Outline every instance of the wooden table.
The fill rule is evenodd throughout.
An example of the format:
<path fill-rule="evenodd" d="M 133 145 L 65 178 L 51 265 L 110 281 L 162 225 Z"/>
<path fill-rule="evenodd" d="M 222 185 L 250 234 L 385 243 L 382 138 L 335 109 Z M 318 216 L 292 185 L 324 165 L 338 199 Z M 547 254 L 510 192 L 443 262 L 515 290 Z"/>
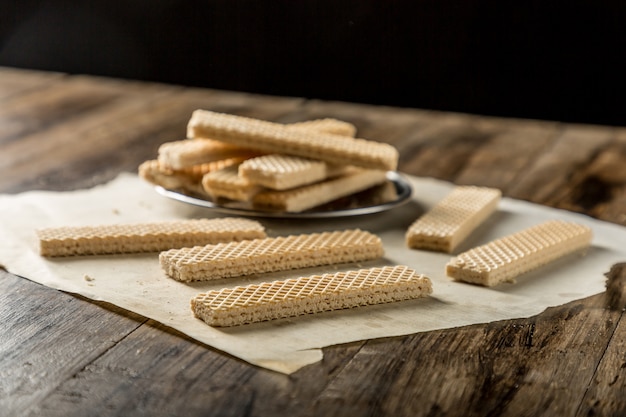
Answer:
<path fill-rule="evenodd" d="M 163 325 L 117 307 L 53 290 L 0 270 L 0 415 L 180 416 L 215 415 L 233 416 L 318 415 L 380 416 L 555 415 L 626 415 L 626 326 L 622 293 L 626 264 L 606 265 L 611 282 L 610 291 L 548 310 L 535 317 L 324 348 L 324 360 L 288 376 L 256 368 L 188 338 Z M 0 69 L 0 193 L 16 193 L 34 189 L 65 190 L 90 187 L 111 180 L 121 171 L 135 172 L 139 163 L 155 156 L 160 143 L 182 138 L 192 110 L 202 108 L 284 122 L 331 116 L 355 123 L 361 137 L 389 142 L 401 152 L 400 170 L 411 175 L 435 177 L 457 183 L 499 187 L 506 196 L 584 213 L 611 222 L 626 225 L 626 128 L 576 125 L 553 122 L 506 119 L 295 98 L 274 97 L 52 73 Z"/>

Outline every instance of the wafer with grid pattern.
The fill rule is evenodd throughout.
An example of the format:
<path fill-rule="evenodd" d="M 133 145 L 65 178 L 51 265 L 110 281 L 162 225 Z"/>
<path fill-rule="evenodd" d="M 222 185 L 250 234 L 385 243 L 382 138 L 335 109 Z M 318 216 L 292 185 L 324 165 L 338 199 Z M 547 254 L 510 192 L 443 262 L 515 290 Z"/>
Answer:
<path fill-rule="evenodd" d="M 239 166 L 239 176 L 251 183 L 260 185 L 275 190 L 286 190 L 309 184 L 315 183 L 322 180 L 339 175 L 345 168 L 317 160 L 289 155 L 275 154 L 270 154 L 249 159 L 243 162 Z"/>
<path fill-rule="evenodd" d="M 446 252 L 450 253 L 496 210 L 501 197 L 501 191 L 492 188 L 469 186 L 458 186 L 432 208 L 410 225 L 406 232 L 405 237 L 407 246 L 414 249 L 423 249 Z"/>
<path fill-rule="evenodd" d="M 302 212 L 307 210 L 352 194 L 359 192 L 386 182 L 386 172 L 381 170 L 362 169 L 353 167 L 348 167 L 344 174 L 320 182 L 286 190 L 263 190 L 255 194 L 252 198 L 253 206 L 260 209 L 288 212 Z"/>
<path fill-rule="evenodd" d="M 207 195 L 201 183 L 202 179 L 205 174 L 219 170 L 232 165 L 236 165 L 244 161 L 237 157 L 228 159 L 196 165 L 190 167 L 177 170 L 164 166 L 159 160 L 149 160 L 144 162 L 139 166 L 138 171 L 139 176 L 149 182 L 167 189 L 188 191 L 196 194 Z"/>
<path fill-rule="evenodd" d="M 262 153 L 239 146 L 208 138 L 193 138 L 194 140 L 187 139 L 163 143 L 158 150 L 158 159 L 163 166 L 178 170 L 201 164 L 232 158 L 246 159 L 252 157 L 258 156 Z M 344 136 L 354 136 L 356 128 L 353 124 L 332 118 L 324 118 L 305 121 L 284 125 L 288 127 Z"/>
<path fill-rule="evenodd" d="M 514 282 L 518 276 L 554 261 L 566 255 L 585 249 L 592 243 L 592 230 L 587 226 L 575 223 L 556 220 L 551 220 L 472 249 L 457 256 L 450 260 L 446 267 L 446 273 L 455 280 L 488 286 L 493 286 L 505 282 Z"/>
<path fill-rule="evenodd" d="M 208 173 L 202 178 L 201 183 L 204 191 L 215 199 L 220 198 L 224 198 L 237 201 L 250 201 L 255 194 L 261 191 L 262 187 L 249 181 L 245 178 L 241 177 L 238 172 L 238 165 L 232 165 L 222 169 Z"/>
<path fill-rule="evenodd" d="M 260 153 L 234 145 L 211 139 L 200 138 L 192 140 L 187 139 L 162 143 L 158 150 L 158 160 L 164 166 L 173 169 L 179 170 L 202 164 L 233 158 L 237 158 L 242 160 L 260 155 Z"/>
<path fill-rule="evenodd" d="M 384 253 L 382 242 L 378 236 L 358 229 L 264 238 L 246 241 L 171 250 L 160 253 L 160 265 L 169 277 L 180 281 L 203 281 L 324 265 L 365 261 L 381 257 Z"/>
<path fill-rule="evenodd" d="M 284 280 L 218 290 L 200 294 L 191 300 L 191 307 L 194 315 L 212 326 L 232 326 L 296 316 L 384 303 L 394 302 L 428 296 L 433 291 L 430 279 L 405 266 L 389 266 L 385 267 L 365 269 Z"/>
<path fill-rule="evenodd" d="M 146 223 L 101 225 L 97 226 L 73 226 L 46 228 L 37 230 L 41 255 L 50 257 L 78 255 L 118 254 L 123 253 L 154 252 L 164 251 L 168 249 L 260 238 L 267 236 L 264 227 L 257 221 L 240 218 L 220 218 L 216 219 L 201 219 L 166 221 Z"/>
<path fill-rule="evenodd" d="M 391 145 L 384 143 L 368 140 L 316 132 L 306 129 L 294 129 L 281 124 L 233 115 L 202 110 L 195 110 L 188 124 L 188 137 L 207 137 L 236 145 L 269 153 L 280 153 L 322 160 L 332 163 L 361 166 L 367 168 L 387 170 L 395 170 L 398 162 L 398 151 Z"/>

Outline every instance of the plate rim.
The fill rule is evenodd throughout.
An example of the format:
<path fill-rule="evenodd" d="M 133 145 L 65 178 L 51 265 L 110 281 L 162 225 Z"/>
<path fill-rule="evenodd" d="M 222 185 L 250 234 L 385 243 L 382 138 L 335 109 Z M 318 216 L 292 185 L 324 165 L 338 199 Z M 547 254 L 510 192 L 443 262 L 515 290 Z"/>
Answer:
<path fill-rule="evenodd" d="M 232 207 L 226 207 L 201 198 L 188 195 L 178 191 L 170 190 L 158 185 L 154 187 L 158 193 L 170 199 L 200 207 L 209 209 L 218 213 L 248 217 L 257 217 L 291 219 L 337 218 L 371 214 L 386 211 L 407 203 L 413 195 L 413 188 L 409 181 L 401 174 L 396 171 L 388 171 L 386 174 L 387 179 L 393 183 L 398 193 L 398 198 L 392 201 L 380 204 L 364 207 L 353 208 L 323 211 L 308 211 L 295 213 L 266 211 Z"/>

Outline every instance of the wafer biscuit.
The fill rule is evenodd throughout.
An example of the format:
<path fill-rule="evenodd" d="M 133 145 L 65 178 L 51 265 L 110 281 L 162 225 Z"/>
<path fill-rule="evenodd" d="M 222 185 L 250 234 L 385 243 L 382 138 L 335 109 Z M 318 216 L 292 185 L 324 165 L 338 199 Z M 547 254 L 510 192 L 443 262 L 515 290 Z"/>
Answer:
<path fill-rule="evenodd" d="M 176 248 L 260 238 L 266 236 L 264 228 L 259 222 L 240 218 L 221 218 L 217 219 L 199 219 L 130 224 L 118 224 L 94 226 L 77 226 L 48 228 L 37 230 L 41 255 L 51 257 L 61 256 L 111 254 L 147 252 L 156 252 Z"/>
<path fill-rule="evenodd" d="M 139 166 L 138 171 L 139 176 L 152 184 L 157 185 L 170 190 L 180 190 L 206 196 L 207 194 L 201 183 L 202 179 L 205 174 L 219 170 L 232 165 L 237 165 L 244 160 L 237 158 L 231 158 L 223 160 L 197 165 L 178 170 L 175 170 L 165 166 L 157 160 L 149 160 L 144 162 Z"/>
<path fill-rule="evenodd" d="M 356 126 L 348 122 L 332 118 L 325 118 L 323 119 L 318 119 L 310 120 L 288 124 L 287 126 L 294 128 L 301 128 L 343 136 L 355 137 L 356 133 Z"/>
<path fill-rule="evenodd" d="M 167 189 L 174 190 L 181 190 L 196 194 L 207 195 L 199 181 L 192 176 L 165 167 L 157 160 L 149 160 L 142 163 L 138 168 L 138 173 L 140 177 L 149 182 Z"/>
<path fill-rule="evenodd" d="M 320 181 L 337 175 L 344 171 L 344 167 L 329 164 L 322 161 L 294 156 L 278 154 L 272 154 L 248 159 L 239 166 L 238 175 L 250 183 L 261 185 L 268 188 L 276 190 L 283 190 L 290 189 Z"/>
<path fill-rule="evenodd" d="M 496 210 L 501 197 L 501 191 L 491 188 L 467 186 L 454 187 L 451 193 L 438 203 L 434 207 L 419 218 L 407 229 L 405 236 L 407 246 L 414 249 L 425 249 L 450 253 Z"/>
<path fill-rule="evenodd" d="M 315 132 L 305 129 L 294 129 L 281 124 L 238 116 L 202 110 L 195 110 L 188 124 L 188 137 L 208 137 L 228 143 L 269 153 L 280 153 L 322 160 L 332 163 L 361 166 L 367 168 L 387 170 L 395 170 L 398 162 L 398 152 L 392 145 L 368 140 Z"/>
<path fill-rule="evenodd" d="M 179 281 L 202 281 L 324 265 L 364 261 L 381 257 L 384 251 L 380 238 L 368 232 L 356 229 L 349 230 L 259 239 L 246 241 L 171 250 L 160 253 L 160 262 L 167 275 Z"/>
<path fill-rule="evenodd" d="M 260 155 L 260 153 L 249 149 L 211 139 L 200 138 L 192 140 L 187 139 L 163 143 L 159 148 L 158 153 L 158 160 L 164 167 L 168 167 L 175 170 L 181 170 L 192 166 L 233 158 L 237 158 L 243 160 L 252 157 Z"/>
<path fill-rule="evenodd" d="M 195 316 L 212 326 L 232 326 L 310 314 L 413 299 L 427 296 L 432 293 L 432 284 L 430 279 L 405 266 L 373 268 L 304 277 L 223 289 L 199 294 L 191 300 L 191 308 Z"/>
<path fill-rule="evenodd" d="M 233 165 L 223 169 L 209 173 L 202 178 L 202 184 L 204 191 L 215 199 L 222 198 L 239 201 L 249 201 L 255 194 L 261 190 L 260 186 L 252 183 L 238 174 L 238 165 Z"/>
<path fill-rule="evenodd" d="M 457 256 L 450 260 L 446 267 L 447 274 L 456 280 L 487 286 L 493 286 L 505 282 L 514 282 L 519 275 L 540 267 L 568 254 L 587 248 L 591 244 L 592 236 L 592 231 L 588 226 L 556 220 L 546 222 L 472 249 Z"/>
<path fill-rule="evenodd" d="M 257 156 L 263 153 L 254 150 L 208 138 L 196 138 L 192 140 L 187 139 L 163 143 L 158 149 L 158 159 L 163 166 L 177 170 L 201 164 L 232 158 L 246 159 Z M 353 137 L 356 131 L 355 125 L 335 119 L 327 118 L 325 119 L 318 119 L 284 125 L 288 127 Z"/>
<path fill-rule="evenodd" d="M 320 182 L 284 191 L 266 190 L 261 191 L 253 196 L 252 201 L 255 207 L 260 209 L 289 212 L 301 212 L 349 195 L 362 191 L 386 181 L 386 171 L 378 170 L 362 169 L 351 167 L 351 169 L 343 175 Z"/>

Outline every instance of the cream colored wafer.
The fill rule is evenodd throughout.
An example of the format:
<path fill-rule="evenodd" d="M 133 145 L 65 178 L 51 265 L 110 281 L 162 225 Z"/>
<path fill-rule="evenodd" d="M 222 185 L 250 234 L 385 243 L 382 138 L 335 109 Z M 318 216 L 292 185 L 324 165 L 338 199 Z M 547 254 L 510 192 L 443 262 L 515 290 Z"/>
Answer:
<path fill-rule="evenodd" d="M 244 160 L 237 158 L 232 158 L 223 160 L 197 165 L 179 170 L 174 170 L 165 166 L 157 160 L 150 160 L 146 161 L 139 166 L 138 171 L 139 176 L 152 184 L 157 185 L 170 190 L 180 190 L 206 196 L 207 194 L 203 187 L 201 182 L 204 175 L 232 165 L 237 165 Z"/>
<path fill-rule="evenodd" d="M 332 165 L 322 161 L 294 156 L 278 154 L 271 154 L 245 160 L 239 167 L 239 176 L 251 183 L 260 185 L 275 190 L 286 190 L 313 183 L 338 175 L 346 169 L 336 165 Z"/>
<path fill-rule="evenodd" d="M 249 181 L 238 174 L 238 165 L 233 165 L 223 169 L 209 173 L 203 177 L 202 182 L 203 190 L 215 199 L 222 198 L 239 201 L 250 201 L 254 195 L 261 190 L 260 186 Z"/>
<path fill-rule="evenodd" d="M 317 183 L 283 191 L 265 190 L 259 192 L 252 197 L 253 206 L 260 209 L 289 212 L 301 212 L 352 194 L 362 191 L 386 181 L 386 171 L 363 169 L 351 167 L 351 169 L 343 175 Z"/>
<path fill-rule="evenodd" d="M 493 241 L 485 245 L 474 248 L 455 257 L 447 264 L 446 269 L 447 274 L 456 280 L 487 286 L 493 286 L 505 282 L 515 282 L 516 277 L 527 272 L 538 268 L 566 255 L 586 248 L 591 244 L 592 236 L 592 231 L 589 227 L 574 223 L 552 220 Z"/>
<path fill-rule="evenodd" d="M 246 159 L 252 157 L 258 156 L 263 153 L 239 146 L 207 138 L 197 138 L 192 141 L 187 139 L 163 143 L 158 149 L 158 158 L 163 166 L 178 170 L 197 165 L 232 158 Z M 354 136 L 357 128 L 350 123 L 330 118 L 305 121 L 286 125 L 290 127 L 345 136 Z"/>
<path fill-rule="evenodd" d="M 370 233 L 356 229 L 332 232 L 328 232 L 259 239 L 239 242 L 170 250 L 160 253 L 160 262 L 167 275 L 179 281 L 202 281 L 325 265 L 364 261 L 381 257 L 384 251 L 380 238 Z"/>
<path fill-rule="evenodd" d="M 200 138 L 192 140 L 187 139 L 163 143 L 159 148 L 158 153 L 158 160 L 164 167 L 168 167 L 175 170 L 179 170 L 198 165 L 232 158 L 236 158 L 241 160 L 260 155 L 260 153 L 249 149 L 211 139 Z"/>
<path fill-rule="evenodd" d="M 195 110 L 188 124 L 188 137 L 208 137 L 228 143 L 269 153 L 279 153 L 305 157 L 342 165 L 354 165 L 368 168 L 386 170 L 395 170 L 398 162 L 398 152 L 392 145 L 373 141 L 316 132 L 305 129 L 296 129 L 280 124 L 238 116 L 202 110 Z"/>
<path fill-rule="evenodd" d="M 51 257 L 61 256 L 111 254 L 150 252 L 157 252 L 173 248 L 178 248 L 201 245 L 261 238 L 266 236 L 264 228 L 259 222 L 240 218 L 220 218 L 218 219 L 203 219 L 167 221 L 148 223 L 103 225 L 97 226 L 80 226 L 48 228 L 37 230 L 41 255 Z"/>
<path fill-rule="evenodd" d="M 355 137 L 356 133 L 356 126 L 348 122 L 332 118 L 326 118 L 322 119 L 316 119 L 288 124 L 287 126 L 294 128 L 301 128 L 343 136 Z"/>
<path fill-rule="evenodd" d="M 197 181 L 193 176 L 166 168 L 157 160 L 149 160 L 142 163 L 138 168 L 138 173 L 141 178 L 155 185 L 171 190 L 182 190 L 186 192 L 190 192 L 196 194 L 207 195 L 198 179 Z"/>
<path fill-rule="evenodd" d="M 233 326 L 296 316 L 413 299 L 427 296 L 432 293 L 432 284 L 429 278 L 405 266 L 389 266 L 311 276 L 223 289 L 199 294 L 191 300 L 191 308 L 195 316 L 212 326 Z"/>
<path fill-rule="evenodd" d="M 450 253 L 496 210 L 501 197 L 500 190 L 484 187 L 460 186 L 454 188 L 451 193 L 438 203 L 434 207 L 419 218 L 407 229 L 405 236 L 407 246 L 414 249 L 425 249 Z"/>

